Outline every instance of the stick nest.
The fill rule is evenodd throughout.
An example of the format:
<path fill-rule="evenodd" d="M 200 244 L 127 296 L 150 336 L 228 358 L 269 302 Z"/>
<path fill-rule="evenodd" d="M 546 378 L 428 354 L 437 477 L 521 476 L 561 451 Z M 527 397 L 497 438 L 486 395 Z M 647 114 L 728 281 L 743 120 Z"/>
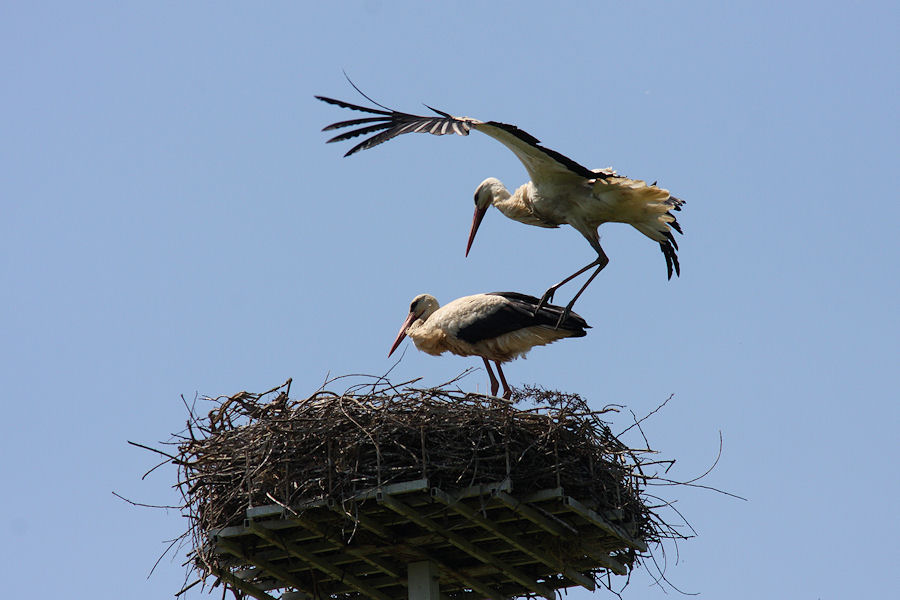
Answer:
<path fill-rule="evenodd" d="M 392 483 L 427 478 L 431 485 L 449 491 L 474 485 L 509 480 L 516 495 L 556 487 L 602 514 L 611 514 L 637 538 L 651 544 L 671 536 L 671 530 L 649 508 L 642 493 L 648 478 L 641 470 L 647 450 L 631 450 L 615 436 L 599 415 L 614 409 L 593 411 L 580 396 L 528 387 L 514 391 L 514 404 L 531 403 L 534 408 L 517 408 L 497 398 L 462 392 L 451 383 L 435 388 L 396 387 L 379 378 L 373 383 L 360 384 L 340 394 L 322 389 L 302 400 L 288 397 L 290 382 L 263 394 L 242 392 L 230 397 L 204 398 L 215 406 L 202 418 L 194 408 L 186 433 L 177 440 L 178 487 L 184 498 L 183 512 L 189 517 L 195 567 L 203 577 L 215 559 L 206 548 L 208 533 L 222 527 L 243 524 L 247 508 L 265 505 L 293 506 L 327 497 L 341 503 L 363 490 Z M 632 567 L 636 558 L 633 553 L 627 566 Z"/>

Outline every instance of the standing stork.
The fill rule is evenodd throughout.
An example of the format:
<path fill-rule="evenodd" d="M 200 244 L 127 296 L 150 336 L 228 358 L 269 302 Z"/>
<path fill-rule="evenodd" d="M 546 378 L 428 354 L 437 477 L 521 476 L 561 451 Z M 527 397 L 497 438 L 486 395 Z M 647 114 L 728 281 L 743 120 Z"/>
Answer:
<path fill-rule="evenodd" d="M 409 313 L 389 351 L 389 356 L 397 349 L 404 337 L 409 336 L 419 350 L 432 355 L 440 355 L 447 351 L 460 356 L 481 356 L 491 381 L 491 394 L 496 396 L 499 385 L 488 361 L 494 361 L 504 390 L 503 397 L 509 399 L 512 393 L 500 364 L 525 355 L 533 346 L 545 345 L 566 337 L 584 337 L 589 326 L 582 317 L 572 311 L 562 319 L 564 311 L 562 307 L 547 304 L 542 307 L 536 297 L 513 292 L 495 292 L 461 297 L 441 307 L 432 295 L 420 294 L 411 301 Z"/>
<path fill-rule="evenodd" d="M 538 303 L 539 308 L 551 300 L 559 287 L 592 268 L 596 269 L 566 307 L 561 316 L 567 315 L 578 298 L 609 261 L 600 243 L 597 227 L 606 222 L 628 223 L 658 244 L 666 260 L 668 279 L 674 274 L 681 275 L 677 252 L 678 246 L 671 229 L 683 233 L 672 211 L 679 211 L 684 202 L 654 184 L 617 175 L 612 169 L 591 170 L 556 151 L 543 147 L 537 138 L 513 125 L 454 116 L 426 105 L 439 116 L 421 116 L 395 111 L 375 102 L 354 86 L 359 93 L 384 110 L 361 106 L 318 95 L 319 100 L 341 107 L 373 114 L 378 116 L 341 121 L 327 126 L 323 131 L 352 127 L 354 128 L 330 139 L 329 143 L 342 141 L 363 135 L 374 134 L 351 148 L 344 156 L 373 147 L 404 133 L 456 134 L 466 136 L 472 128 L 496 139 L 513 152 L 523 164 L 531 179 L 512 193 L 496 178 L 488 178 L 479 185 L 475 193 L 475 211 L 466 249 L 467 256 L 485 212 L 492 205 L 509 218 L 530 225 L 548 228 L 569 224 L 582 234 L 597 254 L 595 260 L 549 288 Z"/>

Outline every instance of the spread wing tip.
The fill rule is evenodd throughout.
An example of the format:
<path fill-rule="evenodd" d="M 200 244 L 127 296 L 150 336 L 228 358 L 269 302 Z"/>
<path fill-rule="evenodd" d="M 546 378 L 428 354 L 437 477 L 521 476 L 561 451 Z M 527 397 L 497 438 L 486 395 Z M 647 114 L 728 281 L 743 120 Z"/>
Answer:
<path fill-rule="evenodd" d="M 344 141 L 362 135 L 374 134 L 347 152 L 344 156 L 349 156 L 359 151 L 373 147 L 404 133 L 429 133 L 435 135 L 455 134 L 466 136 L 473 124 L 469 119 L 456 117 L 427 105 L 425 106 L 440 116 L 423 116 L 400 112 L 382 106 L 383 110 L 366 107 L 328 97 L 316 95 L 316 99 L 344 108 L 365 112 L 379 116 L 340 121 L 326 126 L 322 131 L 328 131 L 349 127 L 362 126 L 331 138 L 327 143 Z"/>

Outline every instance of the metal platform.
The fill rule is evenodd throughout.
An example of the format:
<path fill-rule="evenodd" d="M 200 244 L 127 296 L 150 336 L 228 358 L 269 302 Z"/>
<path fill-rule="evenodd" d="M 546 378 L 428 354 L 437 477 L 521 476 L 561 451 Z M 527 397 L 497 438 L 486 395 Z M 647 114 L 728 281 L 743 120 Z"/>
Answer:
<path fill-rule="evenodd" d="M 556 590 L 577 585 L 593 591 L 597 573 L 626 574 L 628 561 L 616 559 L 632 551 L 646 552 L 647 546 L 615 521 L 616 515 L 600 515 L 557 488 L 516 496 L 507 481 L 448 491 L 431 486 L 426 478 L 367 490 L 342 503 L 325 500 L 292 507 L 273 505 L 247 509 L 245 524 L 210 532 L 208 544 L 221 566 L 214 574 L 232 587 L 259 600 L 301 600 L 327 598 L 394 600 L 408 599 L 504 599 L 528 595 L 554 599 Z"/>

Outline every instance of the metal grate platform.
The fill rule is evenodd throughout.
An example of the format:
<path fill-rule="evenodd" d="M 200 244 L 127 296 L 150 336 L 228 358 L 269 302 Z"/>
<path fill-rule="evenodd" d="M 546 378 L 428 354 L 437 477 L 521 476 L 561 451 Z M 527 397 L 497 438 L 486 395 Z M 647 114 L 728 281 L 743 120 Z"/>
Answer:
<path fill-rule="evenodd" d="M 401 600 L 410 597 L 407 565 L 428 562 L 437 576 L 441 599 L 504 599 L 526 595 L 555 599 L 555 590 L 578 585 L 594 591 L 596 575 L 608 572 L 625 575 L 635 553 L 648 551 L 645 543 L 628 532 L 628 524 L 615 523 L 616 515 L 600 515 L 558 488 L 517 496 L 506 482 L 447 491 L 430 486 L 427 478 L 367 490 L 342 503 L 324 500 L 293 507 L 273 505 L 247 509 L 245 523 L 208 533 L 209 549 L 219 566 L 213 573 L 232 587 L 260 600 L 301 600 L 327 598 Z"/>

